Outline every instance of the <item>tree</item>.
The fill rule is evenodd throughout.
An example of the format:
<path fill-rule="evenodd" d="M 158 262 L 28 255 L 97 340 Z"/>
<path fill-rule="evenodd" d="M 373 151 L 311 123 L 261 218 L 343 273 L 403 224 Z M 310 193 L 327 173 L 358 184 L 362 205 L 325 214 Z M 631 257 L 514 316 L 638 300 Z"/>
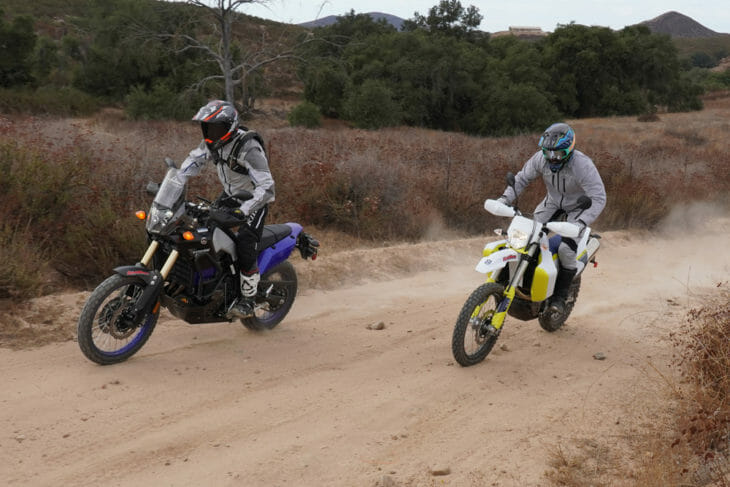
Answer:
<path fill-rule="evenodd" d="M 214 62 L 218 68 L 218 73 L 205 76 L 195 84 L 199 88 L 212 81 L 223 81 L 225 99 L 234 104 L 236 100 L 236 88 L 240 89 L 243 112 L 251 111 L 256 97 L 251 92 L 250 78 L 264 67 L 275 62 L 296 57 L 294 48 L 270 40 L 263 30 L 260 41 L 255 49 L 248 49 L 237 43 L 234 28 L 235 24 L 241 20 L 237 10 L 247 4 L 265 4 L 268 0 L 187 0 L 187 3 L 200 9 L 208 16 L 208 36 L 200 38 L 193 33 L 179 33 L 174 36 L 184 40 L 186 45 L 180 50 L 195 49 L 201 51 L 206 58 Z"/>
<path fill-rule="evenodd" d="M 464 38 L 473 33 L 477 30 L 483 18 L 478 9 L 472 5 L 467 8 L 463 7 L 459 0 L 441 0 L 439 4 L 429 9 L 429 13 L 427 17 L 415 12 L 413 19 L 404 21 L 403 30 L 407 31 L 411 31 L 419 29 L 424 29 L 430 32 L 436 32 L 462 38 Z"/>
<path fill-rule="evenodd" d="M 659 104 L 672 109 L 689 109 L 700 106 L 697 96 L 698 91 L 688 80 L 683 78 L 676 48 L 669 36 L 652 33 L 646 26 L 629 26 L 618 32 L 602 27 L 593 27 L 571 24 L 557 28 L 546 40 L 542 58 L 543 66 L 552 76 L 552 87 L 558 107 L 566 116 L 577 117 L 640 114 Z"/>
<path fill-rule="evenodd" d="M 0 48 L 2 52 L 0 59 L 0 86 L 7 87 L 26 83 L 32 80 L 32 57 L 36 41 L 36 35 L 34 31 L 33 19 L 28 16 L 16 16 L 9 25 L 4 22 L 4 13 L 0 7 Z"/>
<path fill-rule="evenodd" d="M 375 129 L 397 125 L 401 122 L 401 112 L 400 107 L 394 99 L 392 92 L 385 83 L 374 79 L 368 79 L 360 86 L 353 88 L 345 102 L 344 107 L 349 119 L 353 121 L 359 127 L 369 129 Z"/>

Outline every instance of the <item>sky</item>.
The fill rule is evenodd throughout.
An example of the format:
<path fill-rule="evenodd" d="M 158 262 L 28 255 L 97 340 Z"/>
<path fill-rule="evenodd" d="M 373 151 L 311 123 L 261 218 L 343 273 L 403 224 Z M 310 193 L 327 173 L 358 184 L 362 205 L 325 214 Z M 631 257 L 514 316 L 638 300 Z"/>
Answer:
<path fill-rule="evenodd" d="M 618 30 L 626 26 L 649 20 L 669 11 L 675 11 L 690 17 L 709 29 L 722 33 L 730 33 L 730 6 L 727 0 L 583 0 L 522 0 L 500 1 L 460 0 L 462 7 L 475 6 L 483 17 L 480 29 L 487 32 L 496 32 L 506 30 L 511 26 L 524 26 L 539 27 L 551 33 L 558 24 L 567 24 L 573 21 L 578 24 L 603 26 Z M 353 10 L 357 13 L 379 12 L 391 14 L 406 19 L 414 18 L 414 11 L 425 16 L 431 8 L 439 4 L 440 0 L 263 0 L 265 4 L 253 4 L 242 6 L 240 12 L 285 23 L 297 24 L 333 15 L 343 15 Z"/>

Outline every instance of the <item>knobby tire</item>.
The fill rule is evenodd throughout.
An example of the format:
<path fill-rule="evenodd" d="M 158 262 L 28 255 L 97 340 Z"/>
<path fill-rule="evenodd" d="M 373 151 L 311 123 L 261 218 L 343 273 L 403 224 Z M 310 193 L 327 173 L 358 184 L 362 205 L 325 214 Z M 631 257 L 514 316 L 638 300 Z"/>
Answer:
<path fill-rule="evenodd" d="M 452 352 L 455 359 L 462 367 L 470 366 L 481 362 L 489 354 L 497 340 L 498 336 L 494 335 L 484 335 L 480 333 L 482 323 L 485 323 L 494 312 L 502 298 L 505 286 L 495 283 L 486 283 L 477 288 L 469 297 L 462 308 L 456 322 L 452 339 Z M 480 306 L 487 306 L 483 310 L 487 319 L 479 323 L 472 323 L 472 316 Z M 467 340 L 474 341 L 477 350 L 467 350 Z"/>

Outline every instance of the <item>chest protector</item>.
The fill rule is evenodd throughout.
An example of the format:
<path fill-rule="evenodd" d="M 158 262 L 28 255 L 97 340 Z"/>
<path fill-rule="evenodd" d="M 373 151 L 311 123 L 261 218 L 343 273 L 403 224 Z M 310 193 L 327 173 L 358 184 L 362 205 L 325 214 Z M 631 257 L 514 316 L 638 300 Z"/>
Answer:
<path fill-rule="evenodd" d="M 247 142 L 253 139 L 259 143 L 266 157 L 264 141 L 260 134 L 254 131 L 249 131 L 246 127 L 240 127 L 247 132 L 235 142 L 229 155 L 227 165 L 234 171 L 238 173 L 247 175 L 249 171 L 245 166 L 239 164 L 238 159 L 241 151 Z"/>

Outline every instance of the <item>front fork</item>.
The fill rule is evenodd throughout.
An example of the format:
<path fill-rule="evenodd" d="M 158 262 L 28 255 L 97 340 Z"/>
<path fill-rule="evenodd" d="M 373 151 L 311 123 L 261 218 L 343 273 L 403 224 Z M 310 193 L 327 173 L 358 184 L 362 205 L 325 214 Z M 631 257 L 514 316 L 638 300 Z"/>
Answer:
<path fill-rule="evenodd" d="M 159 273 L 163 280 L 164 281 L 171 271 L 179 256 L 179 251 L 175 249 L 169 254 L 168 258 Z M 150 244 L 140 263 L 149 269 L 149 264 L 157 250 L 159 246 L 159 242 L 157 240 L 153 240 Z"/>
<path fill-rule="evenodd" d="M 513 301 L 515 296 L 517 284 L 521 281 L 526 270 L 538 247 L 533 244 L 526 253 L 526 257 L 522 259 L 515 273 L 505 289 L 503 293 L 503 298 L 498 305 L 494 315 L 492 316 L 491 323 L 495 330 L 499 331 L 503 325 L 506 316 L 509 308 Z"/>
<path fill-rule="evenodd" d="M 120 268 L 116 271 L 123 275 L 130 275 L 130 272 L 143 278 L 146 284 L 141 296 L 136 302 L 132 311 L 134 314 L 135 322 L 145 315 L 148 311 L 152 309 L 152 305 L 157 302 L 165 281 L 179 257 L 179 251 L 173 250 L 169 255 L 161 270 L 141 271 L 141 269 L 149 269 L 151 260 L 159 247 L 159 241 L 153 240 L 142 258 L 139 265 L 132 268 Z"/>

